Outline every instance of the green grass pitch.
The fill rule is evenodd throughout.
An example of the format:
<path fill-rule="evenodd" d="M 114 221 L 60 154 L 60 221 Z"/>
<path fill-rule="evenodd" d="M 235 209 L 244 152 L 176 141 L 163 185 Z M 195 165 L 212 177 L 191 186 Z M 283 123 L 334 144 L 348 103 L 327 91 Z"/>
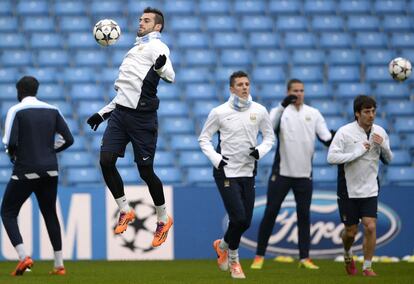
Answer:
<path fill-rule="evenodd" d="M 30 284 L 65 283 L 80 283 L 84 284 L 101 283 L 119 284 L 146 283 L 152 284 L 163 283 L 233 283 L 237 282 L 246 283 L 278 283 L 282 284 L 295 283 L 311 284 L 344 283 L 366 283 L 385 284 L 414 283 L 414 263 L 407 263 L 403 262 L 390 264 L 374 263 L 374 267 L 379 277 L 366 278 L 359 275 L 351 277 L 346 275 L 342 263 L 337 263 L 330 260 L 314 260 L 322 268 L 313 271 L 297 268 L 297 263 L 277 263 L 267 259 L 262 270 L 253 270 L 249 268 L 251 260 L 242 260 L 242 264 L 247 280 L 231 280 L 229 273 L 219 271 L 214 260 L 186 260 L 164 261 L 69 261 L 65 262 L 68 274 L 64 276 L 47 275 L 52 265 L 52 261 L 36 261 L 32 272 L 26 272 L 22 277 L 11 277 L 10 272 L 15 268 L 16 262 L 0 262 L 0 283 L 26 283 Z M 357 264 L 359 271 L 361 264 Z"/>

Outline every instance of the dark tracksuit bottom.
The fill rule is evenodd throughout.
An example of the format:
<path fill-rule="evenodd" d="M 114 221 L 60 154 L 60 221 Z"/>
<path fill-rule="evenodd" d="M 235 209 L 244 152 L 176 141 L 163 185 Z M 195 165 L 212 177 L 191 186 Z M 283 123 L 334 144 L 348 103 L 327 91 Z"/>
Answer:
<path fill-rule="evenodd" d="M 56 211 L 56 204 L 58 177 L 44 177 L 36 179 L 27 179 L 17 180 L 11 179 L 7 185 L 3 198 L 1 206 L 1 216 L 4 226 L 13 246 L 16 246 L 23 243 L 22 237 L 18 225 L 17 218 L 20 210 L 25 201 L 34 193 L 38 201 L 39 207 L 45 221 L 46 226 L 54 251 L 60 251 L 62 248 L 61 233 L 60 226 Z M 24 218 L 31 218 L 31 216 L 21 216 Z"/>
<path fill-rule="evenodd" d="M 242 234 L 248 229 L 251 223 L 253 212 L 255 197 L 255 178 L 253 177 L 225 178 L 221 177 L 215 177 L 215 181 L 223 201 L 224 205 L 229 217 L 229 224 L 224 236 L 224 240 L 229 246 L 230 251 L 238 249 Z"/>
<path fill-rule="evenodd" d="M 271 175 L 268 185 L 266 209 L 259 229 L 257 250 L 256 254 L 264 257 L 269 239 L 274 227 L 276 218 L 279 213 L 282 204 L 290 189 L 292 188 L 296 203 L 297 221 L 298 227 L 299 253 L 300 259 L 309 258 L 310 234 L 310 209 L 313 187 L 311 178 L 293 178 L 276 175 Z"/>

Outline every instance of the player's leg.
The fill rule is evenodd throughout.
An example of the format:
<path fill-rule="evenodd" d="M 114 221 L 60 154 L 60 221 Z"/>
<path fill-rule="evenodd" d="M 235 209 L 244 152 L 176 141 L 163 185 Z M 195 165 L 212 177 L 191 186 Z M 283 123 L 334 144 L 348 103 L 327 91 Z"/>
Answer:
<path fill-rule="evenodd" d="M 46 227 L 54 252 L 54 267 L 50 274 L 65 275 L 66 271 L 63 264 L 62 245 L 61 231 L 56 209 L 57 190 L 58 182 L 58 177 L 50 177 L 42 178 L 38 180 L 38 185 L 34 190 L 39 206 L 41 212 L 45 222 Z"/>
<path fill-rule="evenodd" d="M 105 182 L 117 203 L 121 211 L 126 212 L 130 209 L 125 197 L 123 181 L 116 167 L 116 162 L 118 158 L 118 154 L 111 152 L 100 152 L 100 164 L 103 175 Z"/>
<path fill-rule="evenodd" d="M 33 265 L 33 261 L 30 256 L 26 253 L 17 220 L 18 215 L 21 208 L 25 201 L 28 199 L 32 192 L 33 180 L 17 180 L 11 179 L 7 185 L 3 198 L 0 212 L 4 227 L 14 248 L 15 248 L 19 258 L 19 262 L 12 274 L 15 276 L 22 275 L 26 269 L 31 267 Z"/>
<path fill-rule="evenodd" d="M 135 212 L 130 207 L 125 195 L 123 181 L 116 167 L 116 162 L 119 157 L 123 157 L 127 143 L 130 141 L 125 130 L 125 122 L 123 110 L 115 109 L 112 113 L 106 129 L 103 136 L 100 157 L 100 164 L 104 179 L 106 184 L 113 196 L 118 206 L 120 213 L 118 223 L 114 230 L 115 234 L 123 233 L 127 228 L 128 224 L 135 219 Z"/>
<path fill-rule="evenodd" d="M 155 207 L 157 216 L 157 225 L 152 244 L 153 248 L 159 246 L 167 240 L 168 232 L 173 224 L 173 218 L 167 214 L 162 182 L 154 172 L 153 165 L 156 147 L 158 133 L 157 130 L 157 112 L 144 112 L 140 113 L 132 112 L 128 114 L 129 121 L 134 123 L 128 127 L 128 134 L 131 140 L 134 152 L 134 159 L 138 166 L 138 170 L 141 178 L 147 185 Z"/>
<path fill-rule="evenodd" d="M 363 271 L 365 276 L 373 276 L 371 272 L 373 272 L 372 269 L 372 259 L 374 254 L 376 241 L 376 218 L 368 217 L 363 217 L 362 219 L 362 223 L 364 227 L 363 249 L 364 255 Z"/>
<path fill-rule="evenodd" d="M 251 219 L 251 212 L 249 220 L 249 212 L 247 212 L 245 205 L 246 203 L 250 207 L 251 201 L 245 201 L 243 178 L 215 178 L 216 183 L 223 201 L 224 205 L 229 217 L 229 224 L 223 238 L 223 243 L 228 244 L 228 264 L 233 278 L 246 278 L 241 267 L 239 260 L 238 250 L 241 236 L 245 230 L 249 227 Z M 254 204 L 254 196 L 252 197 L 250 192 L 248 198 L 253 199 Z M 218 264 L 221 269 L 221 265 L 218 258 Z"/>
<path fill-rule="evenodd" d="M 358 232 L 358 225 L 354 224 L 356 225 L 345 225 L 344 229 L 341 234 L 341 236 L 343 243 L 345 253 L 347 256 L 352 255 L 351 250 L 353 244 L 355 240 L 355 237 Z"/>
<path fill-rule="evenodd" d="M 244 177 L 239 179 L 239 184 L 241 188 L 241 197 L 243 204 L 245 214 L 245 219 L 240 222 L 240 231 L 238 237 L 238 246 L 242 235 L 250 226 L 253 213 L 255 198 L 255 177 Z M 245 275 L 243 271 L 239 260 L 238 249 L 232 250 L 230 244 L 229 253 L 229 262 L 230 270 L 232 278 L 240 279 L 244 279 Z"/>
<path fill-rule="evenodd" d="M 243 234 L 250 226 L 253 214 L 255 199 L 255 177 L 243 177 L 242 180 L 242 198 L 246 214 L 246 219 L 244 225 L 244 231 L 241 233 Z"/>
<path fill-rule="evenodd" d="M 368 276 L 376 276 L 376 273 L 372 269 L 372 258 L 374 254 L 376 243 L 376 231 L 377 209 L 377 197 L 373 197 L 369 198 L 365 198 L 361 200 L 361 209 L 362 223 L 364 227 L 363 249 L 364 255 L 363 271 L 363 275 Z"/>
<path fill-rule="evenodd" d="M 123 233 L 127 228 L 128 224 L 135 219 L 135 214 L 134 210 L 130 208 L 128 201 L 125 195 L 123 182 L 121 177 L 116 167 L 116 163 L 118 156 L 118 154 L 110 152 L 100 152 L 100 164 L 104 179 L 106 184 L 114 198 L 117 204 L 120 211 L 120 215 L 116 226 L 113 233 L 118 234 Z"/>
<path fill-rule="evenodd" d="M 294 179 L 293 185 L 292 187 L 296 204 L 297 219 L 298 229 L 298 242 L 300 262 L 299 263 L 299 267 L 310 269 L 319 269 L 319 267 L 315 265 L 309 257 L 310 237 L 310 208 L 312 196 L 313 188 L 312 180 L 308 178 L 302 178 L 298 179 Z"/>
<path fill-rule="evenodd" d="M 252 269 L 261 269 L 264 261 L 264 257 L 270 236 L 273 230 L 275 223 L 276 218 L 279 213 L 282 204 L 291 187 L 291 179 L 289 178 L 273 174 L 269 178 L 267 194 L 267 201 L 265 211 L 259 229 L 257 245 L 256 256 L 251 266 Z"/>
<path fill-rule="evenodd" d="M 336 201 L 338 202 L 338 207 L 341 220 L 344 225 L 344 229 L 341 234 L 344 250 L 344 257 L 345 269 L 348 275 L 356 275 L 358 272 L 353 259 L 352 246 L 355 240 L 355 237 L 358 232 L 359 217 L 359 213 L 358 204 L 355 200 L 347 198 L 340 198 Z"/>
<path fill-rule="evenodd" d="M 157 217 L 157 221 L 162 222 L 168 222 L 168 216 L 166 210 L 164 193 L 163 192 L 163 186 L 161 181 L 154 171 L 152 163 L 147 165 L 138 165 L 138 169 L 140 176 L 148 186 L 151 197 L 156 208 Z"/>
<path fill-rule="evenodd" d="M 153 247 L 157 247 L 166 241 L 169 231 L 173 224 L 173 218 L 167 214 L 165 199 L 163 191 L 163 187 L 162 183 L 158 177 L 155 173 L 152 164 L 146 165 L 138 165 L 140 176 L 146 183 L 155 206 L 157 217 L 157 225 L 152 244 Z"/>

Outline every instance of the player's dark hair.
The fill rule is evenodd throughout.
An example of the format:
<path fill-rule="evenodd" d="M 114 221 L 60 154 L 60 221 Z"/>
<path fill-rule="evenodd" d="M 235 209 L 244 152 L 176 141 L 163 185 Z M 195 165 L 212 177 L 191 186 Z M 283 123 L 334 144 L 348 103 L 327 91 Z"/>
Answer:
<path fill-rule="evenodd" d="M 16 87 L 18 95 L 18 98 L 23 98 L 27 96 L 36 96 L 38 90 L 39 84 L 38 80 L 34 77 L 30 76 L 24 76 L 16 83 Z"/>
<path fill-rule="evenodd" d="M 287 84 L 287 91 L 289 91 L 291 89 L 292 85 L 296 83 L 300 83 L 303 84 L 303 82 L 301 80 L 294 78 L 290 80 L 289 80 Z"/>
<path fill-rule="evenodd" d="M 160 30 L 161 33 L 164 27 L 164 17 L 162 12 L 158 9 L 150 7 L 146 7 L 143 12 L 144 13 L 151 13 L 155 14 L 155 24 L 161 24 L 162 26 Z"/>
<path fill-rule="evenodd" d="M 355 119 L 356 119 L 355 113 L 360 112 L 364 109 L 375 108 L 376 110 L 376 102 L 374 98 L 369 96 L 363 95 L 358 95 L 354 100 L 353 107 Z"/>
<path fill-rule="evenodd" d="M 248 74 L 245 72 L 240 70 L 238 71 L 233 72 L 230 76 L 229 81 L 230 86 L 234 86 L 235 80 L 237 78 L 245 77 L 249 79 Z"/>

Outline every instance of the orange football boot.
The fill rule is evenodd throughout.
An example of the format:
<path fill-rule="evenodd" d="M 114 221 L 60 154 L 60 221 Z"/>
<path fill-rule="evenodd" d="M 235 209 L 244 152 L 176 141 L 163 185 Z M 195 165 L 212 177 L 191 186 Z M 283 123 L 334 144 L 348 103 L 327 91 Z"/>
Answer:
<path fill-rule="evenodd" d="M 34 263 L 31 257 L 29 256 L 28 256 L 23 259 L 24 260 L 19 261 L 19 262 L 15 269 L 11 274 L 13 276 L 19 276 L 23 275 L 23 274 L 27 268 L 31 268 L 32 267 Z"/>
<path fill-rule="evenodd" d="M 114 231 L 115 234 L 119 234 L 124 232 L 127 228 L 128 224 L 135 220 L 135 213 L 133 209 L 132 209 L 128 212 L 122 212 L 121 210 L 119 218 L 118 223 Z"/>
<path fill-rule="evenodd" d="M 161 222 L 157 222 L 157 226 L 152 243 L 153 248 L 154 247 L 157 247 L 164 243 L 167 238 L 169 229 L 171 228 L 173 224 L 173 220 L 172 217 L 168 216 L 168 220 L 167 223 Z"/>

